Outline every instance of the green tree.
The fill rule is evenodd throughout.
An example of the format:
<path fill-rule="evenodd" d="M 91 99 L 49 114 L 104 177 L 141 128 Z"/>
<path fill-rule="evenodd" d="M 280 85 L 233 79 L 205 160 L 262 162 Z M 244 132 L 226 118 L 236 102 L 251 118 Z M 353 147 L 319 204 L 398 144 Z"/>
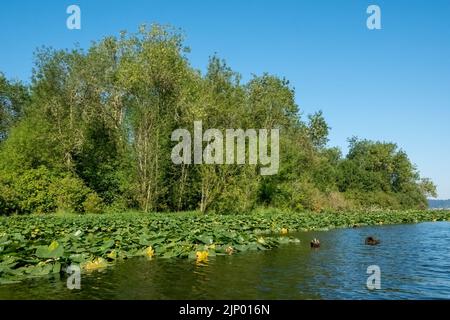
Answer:
<path fill-rule="evenodd" d="M 313 145 L 318 148 L 324 148 L 328 142 L 328 137 L 330 129 L 323 116 L 323 112 L 320 111 L 308 116 L 308 134 Z"/>
<path fill-rule="evenodd" d="M 25 112 L 26 107 L 30 101 L 30 96 L 28 87 L 21 83 L 8 81 L 2 73 L 0 73 L 0 143 L 7 138 L 8 133 L 10 129 L 17 121 L 21 119 Z"/>
<path fill-rule="evenodd" d="M 134 208 L 146 211 L 171 211 L 194 210 L 228 213 L 249 211 L 259 205 L 301 210 L 343 210 L 360 207 L 423 208 L 427 205 L 426 197 L 436 195 L 436 188 L 430 180 L 422 178 L 406 154 L 393 143 L 376 142 L 351 138 L 349 154 L 344 158 L 338 148 L 327 147 L 330 128 L 321 111 L 302 119 L 295 98 L 295 92 L 286 79 L 267 74 L 255 76 L 246 83 L 242 82 L 241 76 L 217 56 L 211 56 L 205 75 L 193 68 L 187 58 L 182 34 L 174 28 L 156 25 L 150 27 L 142 26 L 136 34 L 121 33 L 120 37 L 107 37 L 91 45 L 89 49 L 57 50 L 43 47 L 37 51 L 31 86 L 9 81 L 0 73 L 0 210 L 5 213 L 24 213 L 63 210 L 98 212 L 106 206 L 122 210 Z M 172 142 L 170 138 L 173 130 L 183 128 L 192 132 L 194 121 L 202 121 L 203 128 L 230 129 L 278 129 L 280 133 L 280 166 L 278 174 L 271 176 L 259 176 L 260 164 L 229 165 L 213 165 L 173 164 L 171 160 Z"/>

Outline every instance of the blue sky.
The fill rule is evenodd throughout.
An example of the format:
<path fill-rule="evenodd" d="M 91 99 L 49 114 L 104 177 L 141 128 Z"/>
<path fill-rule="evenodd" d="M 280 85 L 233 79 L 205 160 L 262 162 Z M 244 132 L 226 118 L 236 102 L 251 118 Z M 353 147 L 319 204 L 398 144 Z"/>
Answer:
<path fill-rule="evenodd" d="M 340 146 L 346 152 L 347 138 L 354 135 L 375 140 L 394 141 L 407 152 L 423 176 L 430 177 L 437 184 L 440 198 L 450 198 L 450 0 L 397 0 L 393 1 L 335 0 L 214 0 L 126 0 L 21 1 L 0 2 L 0 69 L 7 77 L 29 81 L 33 64 L 33 50 L 43 45 L 59 48 L 72 48 L 75 42 L 84 47 L 106 35 L 117 35 L 120 30 L 136 31 L 138 24 L 155 22 L 174 25 L 184 30 L 187 44 L 192 50 L 188 57 L 194 67 L 204 70 L 210 55 L 216 53 L 227 61 L 232 68 L 242 74 L 245 82 L 254 74 L 266 72 L 286 77 L 296 89 L 296 100 L 304 115 L 322 109 L 331 127 L 330 145 Z M 369 31 L 366 27 L 366 8 L 371 4 L 379 5 L 382 13 L 382 30 Z M 82 13 L 82 30 L 68 30 L 66 26 L 66 8 L 73 3 L 79 5 Z"/>

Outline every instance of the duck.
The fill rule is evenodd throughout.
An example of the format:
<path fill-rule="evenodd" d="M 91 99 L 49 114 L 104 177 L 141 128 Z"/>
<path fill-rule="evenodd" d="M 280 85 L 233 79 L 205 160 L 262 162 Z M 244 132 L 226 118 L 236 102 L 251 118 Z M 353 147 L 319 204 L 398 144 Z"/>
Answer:
<path fill-rule="evenodd" d="M 318 239 L 314 238 L 310 243 L 311 248 L 320 248 L 320 241 Z"/>
<path fill-rule="evenodd" d="M 380 240 L 377 239 L 371 236 L 370 236 L 365 239 L 365 244 L 368 245 L 372 245 L 372 246 L 380 244 Z"/>

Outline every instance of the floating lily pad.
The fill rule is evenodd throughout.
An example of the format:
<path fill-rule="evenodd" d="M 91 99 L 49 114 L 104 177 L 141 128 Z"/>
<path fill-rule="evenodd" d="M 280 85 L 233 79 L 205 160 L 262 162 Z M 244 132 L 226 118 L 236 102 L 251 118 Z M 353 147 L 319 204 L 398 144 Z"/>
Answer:
<path fill-rule="evenodd" d="M 42 258 L 54 258 L 54 259 L 62 257 L 64 253 L 64 249 L 57 241 L 53 241 L 49 246 L 41 246 L 37 248 L 36 253 L 35 253 L 37 257 Z"/>

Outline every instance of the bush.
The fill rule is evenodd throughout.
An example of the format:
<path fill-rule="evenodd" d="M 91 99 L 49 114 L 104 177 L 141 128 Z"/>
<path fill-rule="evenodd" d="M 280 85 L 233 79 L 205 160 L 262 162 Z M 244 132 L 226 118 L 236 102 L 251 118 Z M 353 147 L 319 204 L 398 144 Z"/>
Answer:
<path fill-rule="evenodd" d="M 56 206 L 57 210 L 67 211 L 82 212 L 85 210 L 83 204 L 88 195 L 90 194 L 91 190 L 85 186 L 83 182 L 78 178 L 72 177 L 70 176 L 66 176 L 62 178 L 54 178 L 47 192 L 54 197 L 53 201 Z"/>
<path fill-rule="evenodd" d="M 353 202 L 355 204 L 354 207 L 361 208 L 392 209 L 396 210 L 401 208 L 399 201 L 396 194 L 391 193 L 387 193 L 379 191 L 375 192 L 370 192 L 352 191 L 346 193 L 346 198 Z"/>
<path fill-rule="evenodd" d="M 299 181 L 291 181 L 293 182 L 280 184 L 277 189 L 272 200 L 272 205 L 277 208 L 288 209 L 296 211 L 310 210 L 315 211 L 320 211 L 324 206 L 324 200 L 320 191 L 316 188 L 311 183 Z"/>
<path fill-rule="evenodd" d="M 27 170 L 21 173 L 12 176 L 12 190 L 16 192 L 16 196 L 13 200 L 13 202 L 17 203 L 18 211 L 17 213 L 40 213 L 53 212 L 57 208 L 54 195 L 49 192 L 51 186 L 53 182 L 54 178 L 46 167 L 42 166 L 36 169 Z"/>
<path fill-rule="evenodd" d="M 17 197 L 18 199 L 17 193 L 12 186 L 13 177 L 9 174 L 0 170 L 0 215 L 9 215 L 13 213 L 18 211 L 19 207 L 18 206 Z"/>
<path fill-rule="evenodd" d="M 101 198 L 95 193 L 92 193 L 88 194 L 84 202 L 83 203 L 83 208 L 86 213 L 93 213 L 98 214 L 103 212 L 103 202 Z"/>
<path fill-rule="evenodd" d="M 345 198 L 344 194 L 339 192 L 330 192 L 327 197 L 327 202 L 326 209 L 330 211 L 341 211 L 350 210 L 354 208 L 354 204 L 349 200 Z"/>
<path fill-rule="evenodd" d="M 210 207 L 211 211 L 222 214 L 227 214 L 246 213 L 251 211 L 255 206 L 257 201 L 259 177 L 255 175 L 255 169 L 249 166 L 238 168 L 231 169 L 232 173 L 225 174 L 225 184 L 220 191 L 220 193 L 213 202 Z"/>
<path fill-rule="evenodd" d="M 96 194 L 86 186 L 82 180 L 69 174 L 55 174 L 51 172 L 45 166 L 41 166 L 36 169 L 31 169 L 23 171 L 19 173 L 10 173 L 3 170 L 0 175 L 0 213 L 8 215 L 14 213 L 24 214 L 35 213 L 49 213 L 57 211 L 71 211 L 80 213 L 86 211 L 85 206 L 86 200 L 90 197 L 88 208 L 100 207 L 101 199 L 94 199 Z"/>

